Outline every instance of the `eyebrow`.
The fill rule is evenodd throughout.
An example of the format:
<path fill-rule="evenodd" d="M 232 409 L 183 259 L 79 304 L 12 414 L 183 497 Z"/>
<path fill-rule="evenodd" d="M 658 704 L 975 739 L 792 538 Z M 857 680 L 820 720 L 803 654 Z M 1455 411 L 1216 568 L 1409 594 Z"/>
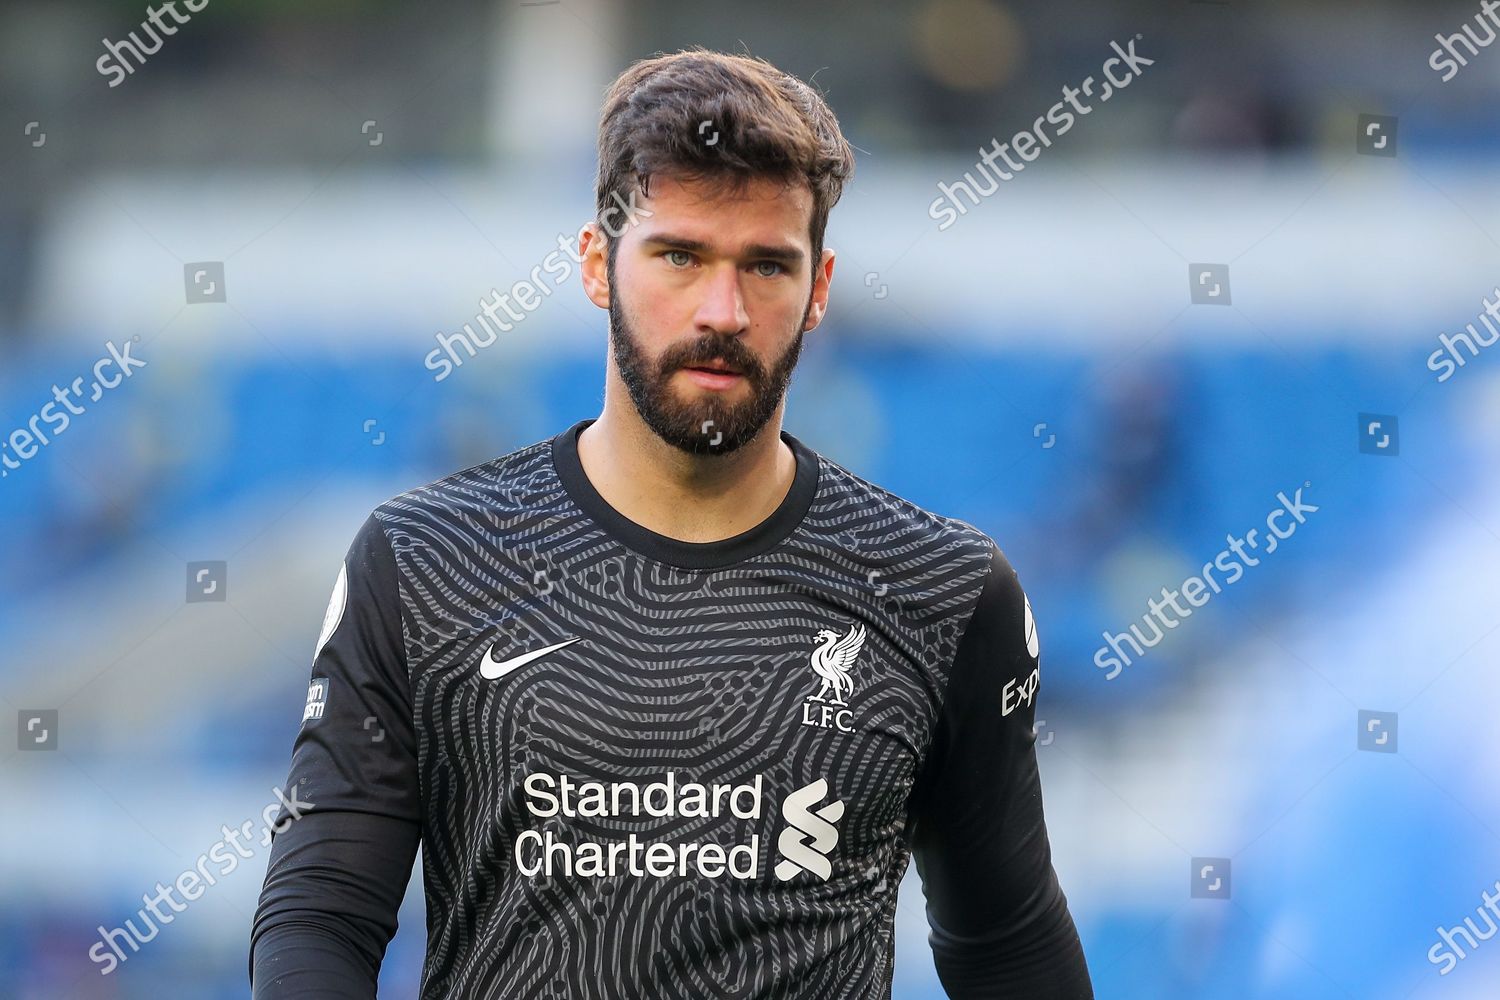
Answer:
<path fill-rule="evenodd" d="M 777 261 L 787 265 L 800 265 L 804 258 L 804 254 L 798 247 L 787 245 L 761 244 L 749 244 L 744 247 L 743 255 L 747 257 Z M 712 247 L 704 241 L 666 233 L 643 237 L 642 243 L 701 253 L 712 251 Z"/>

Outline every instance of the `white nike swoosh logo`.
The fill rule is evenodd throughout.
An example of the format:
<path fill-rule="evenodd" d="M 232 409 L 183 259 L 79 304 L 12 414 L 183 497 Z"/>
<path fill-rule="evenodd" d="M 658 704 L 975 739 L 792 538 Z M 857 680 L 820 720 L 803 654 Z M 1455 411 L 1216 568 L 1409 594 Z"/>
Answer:
<path fill-rule="evenodd" d="M 497 679 L 522 666 L 577 641 L 582 637 L 575 637 L 558 643 L 513 657 L 503 661 L 496 661 L 493 656 L 494 643 L 486 650 L 480 666 L 481 677 L 491 680 Z"/>

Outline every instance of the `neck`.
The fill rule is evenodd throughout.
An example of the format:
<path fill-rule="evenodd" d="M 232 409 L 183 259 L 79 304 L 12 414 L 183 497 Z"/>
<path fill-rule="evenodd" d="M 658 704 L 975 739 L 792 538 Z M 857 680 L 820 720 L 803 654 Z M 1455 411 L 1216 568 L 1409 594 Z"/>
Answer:
<path fill-rule="evenodd" d="M 684 542 L 712 542 L 732 537 L 755 526 L 773 513 L 787 496 L 796 473 L 796 458 L 780 436 L 782 405 L 753 440 L 729 454 L 692 455 L 664 442 L 646 425 L 628 398 L 623 405 L 611 405 L 620 397 L 607 395 L 603 413 L 578 436 L 578 459 L 594 488 L 612 508 L 644 528 Z"/>

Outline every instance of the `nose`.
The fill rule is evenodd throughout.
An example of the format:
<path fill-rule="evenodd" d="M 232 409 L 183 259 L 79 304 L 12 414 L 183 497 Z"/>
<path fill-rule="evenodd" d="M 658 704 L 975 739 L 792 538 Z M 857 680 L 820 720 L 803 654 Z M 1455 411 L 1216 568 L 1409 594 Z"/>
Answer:
<path fill-rule="evenodd" d="M 704 333 L 739 334 L 748 329 L 749 320 L 740 286 L 740 276 L 735 265 L 725 262 L 713 268 L 701 281 L 702 297 L 699 303 L 695 321 L 699 331 Z"/>

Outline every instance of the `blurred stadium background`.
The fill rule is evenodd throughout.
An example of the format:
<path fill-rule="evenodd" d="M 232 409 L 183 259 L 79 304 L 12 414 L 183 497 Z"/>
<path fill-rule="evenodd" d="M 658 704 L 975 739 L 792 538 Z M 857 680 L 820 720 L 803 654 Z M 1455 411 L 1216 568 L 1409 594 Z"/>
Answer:
<path fill-rule="evenodd" d="M 1500 348 L 1439 381 L 1427 358 L 1480 314 L 1500 283 L 1500 47 L 1478 51 L 1448 83 L 1428 64 L 1438 34 L 1481 33 L 1472 3 L 1023 2 L 1012 0 L 726 5 L 596 0 L 452 4 L 213 0 L 114 88 L 95 62 L 147 17 L 142 2 L 6 2 L 0 14 L 0 409 L 7 441 L 64 386 L 125 342 L 144 364 L 1 479 L 0 699 L 16 738 L 0 746 L 0 996 L 29 997 L 245 997 L 247 935 L 268 851 L 253 853 L 107 976 L 88 950 L 236 826 L 259 815 L 284 777 L 318 630 L 340 557 L 369 509 L 391 495 L 547 436 L 600 406 L 606 322 L 571 276 L 512 332 L 437 381 L 423 359 L 478 312 L 477 300 L 524 277 L 591 214 L 594 124 L 603 87 L 632 59 L 693 44 L 760 55 L 822 87 L 859 155 L 857 175 L 828 227 L 838 257 L 830 317 L 810 339 L 790 395 L 787 429 L 870 480 L 991 532 L 1019 570 L 1039 622 L 1043 664 L 1039 748 L 1053 848 L 1101 997 L 1492 997 L 1500 995 L 1500 941 L 1479 944 L 1446 976 L 1428 956 L 1442 926 L 1484 925 L 1482 894 L 1500 879 L 1496 559 L 1500 549 Z M 1093 659 L 1105 632 L 1118 635 L 1299 487 L 1318 509 L 1278 548 L 1109 681 Z M 1131 39 L 1152 65 L 944 231 L 927 208 L 989 145 L 1027 127 Z M 939 997 L 914 868 L 902 888 L 895 997 Z M 382 972 L 383 996 L 413 996 L 425 945 L 419 872 Z M 1229 898 L 1192 898 L 1198 858 L 1228 859 Z M 1202 263 L 1227 267 L 1226 303 L 1191 298 Z M 1381 115 L 1392 145 L 1359 153 L 1360 115 Z M 1397 743 L 1358 749 L 1362 709 Z M 224 562 L 194 596 L 196 562 Z"/>

